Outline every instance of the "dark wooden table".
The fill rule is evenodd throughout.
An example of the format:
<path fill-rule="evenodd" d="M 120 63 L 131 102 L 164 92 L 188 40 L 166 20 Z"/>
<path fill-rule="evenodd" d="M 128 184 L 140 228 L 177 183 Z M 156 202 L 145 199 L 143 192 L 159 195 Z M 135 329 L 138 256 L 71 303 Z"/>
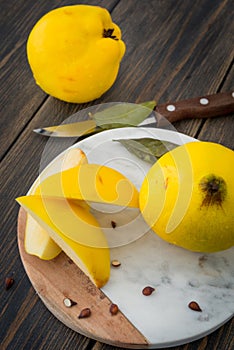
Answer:
<path fill-rule="evenodd" d="M 57 320 L 45 307 L 34 291 L 25 272 L 20 259 L 17 243 L 17 217 L 19 208 L 14 199 L 18 196 L 25 194 L 38 174 L 41 155 L 47 140 L 31 131 L 35 128 L 47 125 L 59 124 L 75 111 L 94 104 L 117 101 L 138 102 L 155 99 L 161 102 L 182 99 L 225 91 L 233 89 L 234 68 L 233 63 L 234 5 L 232 0 L 150 0 L 146 1 L 136 0 L 89 0 L 89 4 L 101 5 L 110 11 L 113 19 L 121 28 L 127 48 L 116 83 L 102 98 L 85 105 L 68 104 L 46 95 L 35 83 L 28 65 L 25 48 L 28 35 L 32 27 L 41 16 L 53 8 L 76 3 L 76 1 L 57 0 L 21 1 L 16 0 L 6 1 L 1 0 L 1 42 L 1 71 L 0 75 L 1 103 L 0 117 L 1 129 L 1 159 L 0 178 L 1 182 L 0 259 L 0 349 L 18 349 L 51 349 L 75 349 L 110 350 L 114 347 L 94 341 L 72 331 Z M 181 121 L 173 124 L 179 131 L 202 140 L 208 140 L 220 143 L 233 149 L 234 145 L 234 116 L 209 119 L 197 119 Z M 174 348 L 178 350 L 201 350 L 205 349 L 230 350 L 234 348 L 234 323 L 232 319 L 212 334 L 192 343 Z M 10 290 L 6 291 L 4 281 L 7 276 L 12 276 L 15 282 Z"/>

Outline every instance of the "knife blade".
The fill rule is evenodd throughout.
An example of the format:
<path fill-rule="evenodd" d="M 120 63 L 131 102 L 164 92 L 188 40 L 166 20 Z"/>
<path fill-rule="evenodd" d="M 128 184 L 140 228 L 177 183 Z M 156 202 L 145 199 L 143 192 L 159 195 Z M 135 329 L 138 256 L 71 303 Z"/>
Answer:
<path fill-rule="evenodd" d="M 96 126 L 96 124 L 94 120 L 89 120 L 85 121 L 81 121 L 73 123 L 57 125 L 58 126 L 52 126 L 43 128 L 35 129 L 33 131 L 39 134 L 44 136 L 61 137 L 80 137 L 86 135 L 90 135 L 99 131 L 100 131 L 104 130 L 101 128 Z"/>
<path fill-rule="evenodd" d="M 179 101 L 160 104 L 156 106 L 154 115 L 151 114 L 141 123 L 137 125 L 143 127 L 149 126 L 152 127 L 160 127 L 159 120 L 161 116 L 169 124 L 183 119 L 198 118 L 208 118 L 220 116 L 224 116 L 229 114 L 234 113 L 234 92 L 227 92 L 223 93 L 218 93 Z M 102 127 L 97 126 L 94 119 L 84 121 L 80 121 L 72 123 L 46 127 L 35 129 L 33 131 L 43 136 L 56 137 L 85 137 L 104 130 Z M 79 113 L 78 111 L 74 116 Z"/>

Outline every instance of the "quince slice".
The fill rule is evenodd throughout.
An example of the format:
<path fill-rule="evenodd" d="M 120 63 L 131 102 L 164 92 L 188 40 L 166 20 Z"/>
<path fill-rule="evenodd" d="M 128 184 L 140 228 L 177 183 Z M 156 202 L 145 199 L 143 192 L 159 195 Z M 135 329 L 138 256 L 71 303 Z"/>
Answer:
<path fill-rule="evenodd" d="M 93 164 L 80 164 L 77 166 L 58 173 L 54 174 L 42 181 L 36 190 L 34 194 L 43 196 L 45 195 L 63 197 L 82 200 L 82 199 L 88 202 L 94 202 L 115 205 L 126 207 L 131 207 L 138 208 L 139 193 L 129 179 L 115 169 L 103 165 Z"/>
<path fill-rule="evenodd" d="M 25 250 L 28 254 L 34 255 L 44 260 L 50 260 L 56 257 L 61 252 L 61 248 L 53 241 L 46 230 L 41 227 L 38 223 L 31 215 L 27 214 L 26 224 L 25 231 L 25 238 L 24 242 Z"/>
<path fill-rule="evenodd" d="M 54 258 L 61 252 L 61 248 L 55 243 L 45 229 L 40 226 L 37 221 L 32 218 L 28 213 L 27 216 L 25 231 L 25 237 L 24 241 L 25 251 L 29 254 L 37 256 L 44 260 L 49 260 Z M 61 161 L 61 169 L 64 170 L 77 166 L 80 162 L 81 164 L 87 162 L 87 157 L 81 149 L 77 148 L 72 148 L 65 153 Z M 36 191 L 37 185 L 33 191 L 32 189 L 32 195 Z"/>
<path fill-rule="evenodd" d="M 80 268 L 93 282 L 99 289 L 108 281 L 110 273 L 110 255 L 105 236 L 101 230 L 98 223 L 94 217 L 89 211 L 86 206 L 83 205 L 83 201 L 73 200 L 67 200 L 66 198 L 44 197 L 32 195 L 17 198 L 16 200 L 41 227 L 48 232 L 50 236 L 53 240 Z M 70 238 L 71 237 L 75 238 L 75 240 Z"/>

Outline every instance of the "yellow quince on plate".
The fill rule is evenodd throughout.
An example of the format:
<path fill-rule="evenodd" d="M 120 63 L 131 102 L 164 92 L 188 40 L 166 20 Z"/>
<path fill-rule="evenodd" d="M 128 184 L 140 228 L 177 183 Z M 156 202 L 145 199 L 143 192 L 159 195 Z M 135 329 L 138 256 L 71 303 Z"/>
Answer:
<path fill-rule="evenodd" d="M 214 252 L 231 248 L 234 244 L 234 183 L 232 171 L 232 164 L 234 164 L 234 152 L 226 147 L 212 142 L 191 142 L 178 147 L 163 155 L 151 168 L 145 178 L 140 190 L 139 201 L 140 209 L 145 220 L 155 233 L 168 242 L 192 251 L 203 252 Z"/>

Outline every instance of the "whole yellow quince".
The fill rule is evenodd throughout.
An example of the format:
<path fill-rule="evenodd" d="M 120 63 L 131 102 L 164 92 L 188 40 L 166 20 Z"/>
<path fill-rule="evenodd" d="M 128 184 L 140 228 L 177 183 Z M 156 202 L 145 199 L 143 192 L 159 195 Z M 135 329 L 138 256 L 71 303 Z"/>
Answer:
<path fill-rule="evenodd" d="M 234 152 L 224 146 L 210 142 L 193 142 L 178 147 L 169 152 L 164 155 L 152 166 L 144 180 L 140 191 L 139 200 L 140 209 L 145 220 L 152 229 L 163 239 L 168 242 L 193 251 L 204 252 L 213 252 L 228 249 L 234 245 L 234 182 L 232 168 L 234 161 Z"/>
<path fill-rule="evenodd" d="M 67 102 L 80 103 L 84 103 L 98 98 L 112 86 L 116 79 L 118 73 L 120 62 L 125 52 L 125 45 L 121 38 L 121 32 L 119 27 L 113 22 L 109 13 L 106 9 L 97 6 L 83 5 L 74 5 L 58 8 L 53 10 L 44 15 L 34 26 L 29 36 L 27 43 L 27 55 L 30 66 L 37 84 L 47 93 L 57 98 Z"/>

